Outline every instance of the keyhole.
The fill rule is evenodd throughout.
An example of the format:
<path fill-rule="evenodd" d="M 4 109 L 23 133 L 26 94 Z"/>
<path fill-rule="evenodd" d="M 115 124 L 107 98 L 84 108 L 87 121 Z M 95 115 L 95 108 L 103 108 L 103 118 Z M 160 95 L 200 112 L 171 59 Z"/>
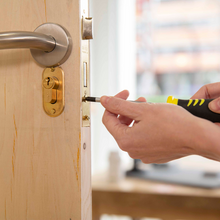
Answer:
<path fill-rule="evenodd" d="M 57 78 L 55 77 L 45 77 L 45 79 L 43 81 L 43 85 L 45 89 L 57 89 L 59 86 L 59 82 Z"/>
<path fill-rule="evenodd" d="M 47 86 L 49 86 L 50 80 L 49 76 L 46 81 L 47 81 Z"/>

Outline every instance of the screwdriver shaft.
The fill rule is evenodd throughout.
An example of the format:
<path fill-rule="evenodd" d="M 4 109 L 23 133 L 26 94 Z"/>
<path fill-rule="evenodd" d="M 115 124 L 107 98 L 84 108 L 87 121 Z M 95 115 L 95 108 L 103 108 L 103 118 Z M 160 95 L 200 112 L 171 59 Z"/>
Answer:
<path fill-rule="evenodd" d="M 83 101 L 86 102 L 84 101 L 93 102 L 100 102 L 100 97 L 83 97 Z M 144 102 L 136 101 L 127 100 L 127 101 L 137 103 L 142 103 Z"/>

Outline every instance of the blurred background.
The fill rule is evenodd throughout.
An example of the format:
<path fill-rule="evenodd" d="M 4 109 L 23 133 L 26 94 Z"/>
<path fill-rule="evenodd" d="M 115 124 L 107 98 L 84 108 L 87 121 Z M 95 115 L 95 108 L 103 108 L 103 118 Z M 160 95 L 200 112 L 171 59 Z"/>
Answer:
<path fill-rule="evenodd" d="M 220 81 L 220 0 L 100 0 L 90 0 L 90 14 L 94 20 L 94 38 L 91 42 L 91 95 L 99 97 L 103 95 L 114 95 L 122 90 L 126 89 L 130 91 L 130 100 L 143 96 L 150 102 L 166 102 L 167 96 L 172 95 L 178 98 L 185 98 L 189 99 L 197 90 L 205 84 Z M 126 153 L 119 150 L 115 141 L 107 131 L 101 122 L 104 109 L 100 104 L 95 103 L 91 104 L 92 112 L 92 168 L 93 176 L 108 175 L 112 155 L 119 155 L 122 166 L 122 173 L 132 168 L 133 162 Z M 216 162 L 196 156 L 191 156 L 170 163 L 175 166 L 191 169 L 207 170 L 212 172 L 220 170 L 220 164 Z M 128 217 L 121 217 L 104 215 L 100 218 L 103 220 L 128 220 L 132 218 Z"/>

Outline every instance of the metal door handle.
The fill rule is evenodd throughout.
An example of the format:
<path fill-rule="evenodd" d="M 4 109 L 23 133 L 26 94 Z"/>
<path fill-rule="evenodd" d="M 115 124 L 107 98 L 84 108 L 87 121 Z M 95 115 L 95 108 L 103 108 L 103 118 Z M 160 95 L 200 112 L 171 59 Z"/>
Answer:
<path fill-rule="evenodd" d="M 17 31 L 13 32 L 0 32 L 0 49 L 8 49 L 23 48 L 36 49 L 41 50 L 47 52 L 51 52 L 54 48 L 56 44 L 56 43 L 53 37 L 43 34 L 35 32 Z"/>
<path fill-rule="evenodd" d="M 0 32 L 0 49 L 29 48 L 34 59 L 41 65 L 47 67 L 54 67 L 60 65 L 65 62 L 68 58 L 71 52 L 72 48 L 72 42 L 71 37 L 69 33 L 65 28 L 60 25 L 52 23 L 46 23 L 41 25 L 33 32 L 20 31 L 10 32 Z"/>

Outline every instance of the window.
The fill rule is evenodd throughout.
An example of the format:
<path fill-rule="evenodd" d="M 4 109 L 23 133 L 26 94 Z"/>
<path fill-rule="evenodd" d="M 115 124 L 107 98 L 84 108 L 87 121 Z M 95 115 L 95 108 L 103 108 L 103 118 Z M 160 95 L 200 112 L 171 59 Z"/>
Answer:
<path fill-rule="evenodd" d="M 137 53 L 136 65 L 137 79 L 137 96 L 145 96 L 149 101 L 162 102 L 166 101 L 167 96 L 172 95 L 179 97 L 189 98 L 192 95 L 203 85 L 208 83 L 220 81 L 220 0 L 136 0 L 136 31 Z"/>

